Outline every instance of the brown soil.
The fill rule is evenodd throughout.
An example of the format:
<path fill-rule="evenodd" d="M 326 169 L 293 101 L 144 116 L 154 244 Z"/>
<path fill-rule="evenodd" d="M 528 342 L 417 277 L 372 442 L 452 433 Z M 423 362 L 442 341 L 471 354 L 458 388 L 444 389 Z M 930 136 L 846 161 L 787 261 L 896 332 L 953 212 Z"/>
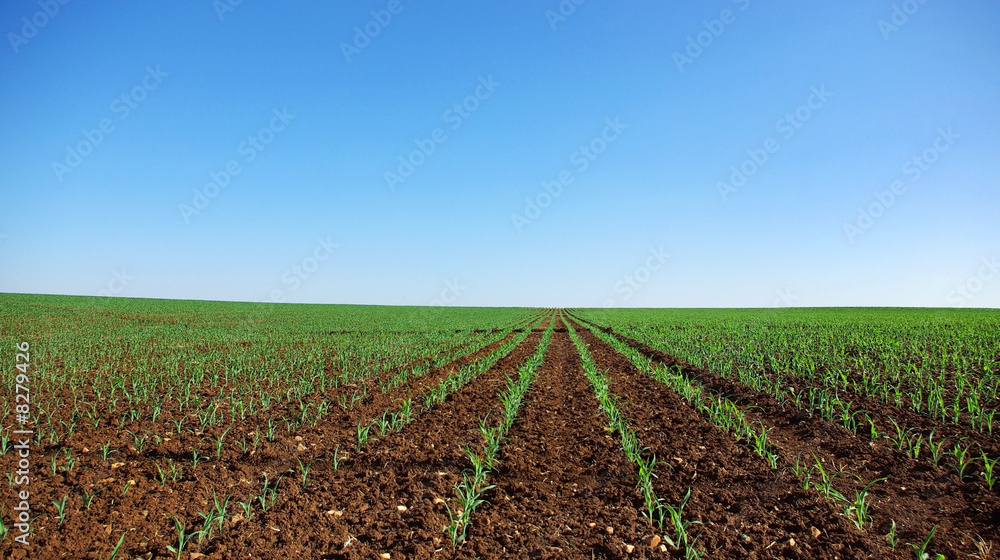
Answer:
<path fill-rule="evenodd" d="M 608 431 L 591 388 L 583 374 L 578 354 L 564 328 L 559 328 L 554 334 L 546 357 L 522 405 L 521 417 L 512 428 L 501 450 L 499 471 L 489 476 L 488 483 L 497 486 L 484 495 L 490 502 L 476 511 L 469 533 L 469 542 L 461 547 L 459 557 L 467 558 L 626 558 L 625 544 L 637 544 L 652 531 L 638 509 L 642 504 L 634 488 L 634 470 Z M 637 548 L 633 557 L 645 557 L 648 551 Z"/>
<path fill-rule="evenodd" d="M 840 476 L 835 486 L 852 499 L 855 489 L 877 478 L 886 477 L 887 481 L 871 486 L 874 526 L 867 531 L 869 542 L 875 543 L 888 532 L 892 521 L 896 522 L 899 541 L 896 552 L 903 551 L 905 557 L 913 553 L 905 543 L 922 543 L 934 525 L 938 526 L 930 550 L 954 558 L 965 557 L 978 551 L 976 542 L 1000 543 L 1000 497 L 977 484 L 960 481 L 949 468 L 931 466 L 883 444 L 874 444 L 838 425 L 780 404 L 771 396 L 680 361 L 671 356 L 605 328 L 660 363 L 681 365 L 685 374 L 740 404 L 749 420 L 762 422 L 765 427 L 772 428 L 768 439 L 781 455 L 781 464 L 789 469 L 799 456 L 810 465 L 814 456 L 820 458 L 828 469 L 835 467 L 861 478 L 863 484 L 849 475 Z"/>
<path fill-rule="evenodd" d="M 225 525 L 202 543 L 193 542 L 181 558 L 229 559 L 244 558 L 464 558 L 677 558 L 679 553 L 646 545 L 654 535 L 673 535 L 672 528 L 656 529 L 642 514 L 643 501 L 636 490 L 636 467 L 625 458 L 616 435 L 610 433 L 566 328 L 559 323 L 516 422 L 501 447 L 497 469 L 488 475 L 485 502 L 473 514 L 467 542 L 454 549 L 443 529 L 455 486 L 470 464 L 463 448 L 482 444 L 476 423 L 485 416 L 499 417 L 499 391 L 538 345 L 544 325 L 536 328 L 512 353 L 399 431 L 379 435 L 359 452 L 355 450 L 355 429 L 412 396 L 414 403 L 447 376 L 498 347 L 500 341 L 383 394 L 373 382 L 366 398 L 350 411 L 335 407 L 314 425 L 277 429 L 275 439 L 245 454 L 231 443 L 217 460 L 205 438 L 219 433 L 174 435 L 174 410 L 165 410 L 160 420 L 91 429 L 82 425 L 70 441 L 77 466 L 66 472 L 63 450 L 33 443 L 31 503 L 35 516 L 30 548 L 13 543 L 14 530 L 0 544 L 0 558 L 106 559 L 122 534 L 126 541 L 118 558 L 173 558 L 167 547 L 175 543 L 172 514 L 198 530 L 215 494 L 232 496 Z M 736 400 L 751 418 L 772 429 L 769 438 L 782 457 L 778 470 L 711 423 L 672 391 L 635 369 L 629 361 L 581 327 L 577 328 L 641 441 L 658 459 L 654 490 L 669 503 L 678 504 L 689 488 L 692 496 L 684 512 L 708 558 L 913 558 L 908 542 L 921 543 L 933 526 L 939 525 L 930 549 L 953 558 L 972 557 L 978 540 L 1000 543 L 1000 502 L 979 483 L 959 481 L 950 470 L 915 461 L 883 444 L 872 445 L 837 425 L 797 411 L 736 383 L 682 363 L 685 374 Z M 788 469 L 799 454 L 839 466 L 867 481 L 887 475 L 888 481 L 872 487 L 875 525 L 858 531 L 842 513 L 842 507 L 809 489 Z M 295 416 L 290 404 L 238 421 L 226 441 L 234 442 L 250 436 L 269 419 Z M 266 512 L 254 501 L 252 519 L 244 519 L 238 504 L 261 492 L 266 476 L 278 498 Z M 168 438 L 137 453 L 124 430 L 148 430 Z M 179 480 L 158 483 L 156 465 L 166 469 L 169 460 L 185 466 Z M 629 340 L 644 353 L 664 364 L 678 363 L 673 357 Z M 891 550 L 884 539 L 891 519 L 899 525 L 899 545 Z M 67 496 L 66 520 L 60 525 L 52 501 Z M 836 486 L 850 496 L 859 483 L 845 474 Z M 0 471 L 13 472 L 15 455 L 0 455 Z M 97 451 L 105 441 L 120 452 L 103 461 Z M 9 526 L 12 496 L 0 501 L 0 514 Z M 192 467 L 191 444 L 210 457 Z M 303 488 L 298 460 L 313 465 Z M 83 504 L 84 494 L 99 491 L 89 510 Z M 339 387 L 322 396 L 330 398 L 358 387 Z M 332 468 L 334 452 L 340 457 L 339 469 Z M 891 411 L 871 407 L 880 418 Z M 58 471 L 52 475 L 49 465 L 54 456 Z"/>
<path fill-rule="evenodd" d="M 703 522 L 699 541 L 713 558 L 893 558 L 893 551 L 878 541 L 870 542 L 816 492 L 803 490 L 798 479 L 787 471 L 770 469 L 766 461 L 704 418 L 689 404 L 666 387 L 637 370 L 627 359 L 585 329 L 578 327 L 577 331 L 588 345 L 596 363 L 609 379 L 612 391 L 624 399 L 620 406 L 645 446 L 670 468 L 657 469 L 656 493 L 674 505 L 680 503 L 687 488 L 692 488 L 692 495 L 684 513 Z"/>
<path fill-rule="evenodd" d="M 369 422 L 411 395 L 416 403 L 425 392 L 463 365 L 474 362 L 516 335 L 510 335 L 443 367 L 431 371 L 384 395 L 376 386 L 369 389 L 367 398 L 348 411 L 335 406 L 316 426 L 305 425 L 290 433 L 280 424 L 272 442 L 263 440 L 257 449 L 244 454 L 233 442 L 250 439 L 257 428 L 265 430 L 267 418 L 276 421 L 295 415 L 290 404 L 258 414 L 238 423 L 226 436 L 227 445 L 217 461 L 207 437 L 220 435 L 213 432 L 197 435 L 186 433 L 178 439 L 172 421 L 175 411 L 167 409 L 156 423 L 147 421 L 119 426 L 80 427 L 66 447 L 77 460 L 73 469 L 66 471 L 64 449 L 32 443 L 32 483 L 30 502 L 35 519 L 28 549 L 12 541 L 15 530 L 0 543 L 0 558 L 24 558 L 30 549 L 30 558 L 107 559 L 122 533 L 127 537 L 119 558 L 168 557 L 167 546 L 175 544 L 176 534 L 170 514 L 182 518 L 193 531 L 202 527 L 199 512 L 209 511 L 213 493 L 234 496 L 227 511 L 231 516 L 240 509 L 236 502 L 260 493 L 266 473 L 272 483 L 281 475 L 289 475 L 280 484 L 282 489 L 290 487 L 299 461 L 315 463 L 317 473 L 336 446 L 353 451 L 353 432 L 359 421 Z M 140 433 L 143 429 L 165 438 L 158 445 L 150 441 L 140 454 L 132 445 L 132 438 L 124 430 Z M 166 471 L 171 462 L 182 468 L 181 478 L 160 484 L 158 467 Z M 0 456 L 0 472 L 15 472 L 17 458 L 13 452 Z M 9 526 L 12 518 L 12 496 L 0 503 L 0 514 Z M 53 502 L 66 496 L 66 520 L 60 525 Z M 102 460 L 98 450 L 107 443 L 116 452 Z M 355 386 L 343 386 L 330 391 L 329 397 L 355 390 Z M 194 467 L 192 446 L 199 450 L 202 460 Z M 83 504 L 87 495 L 96 495 L 89 508 Z M 210 540 L 201 547 L 189 546 L 188 550 L 209 549 Z M 57 465 L 56 475 L 49 468 L 54 457 Z M 66 401 L 73 402 L 67 392 Z"/>
<path fill-rule="evenodd" d="M 399 432 L 388 434 L 359 452 L 355 452 L 353 432 L 323 441 L 330 453 L 337 444 L 344 458 L 335 472 L 327 461 L 318 465 L 307 488 L 302 488 L 298 479 L 281 482 L 281 500 L 273 509 L 239 525 L 236 530 L 220 539 L 215 549 L 208 551 L 209 558 L 227 558 L 225 550 L 243 550 L 278 558 L 376 558 L 385 551 L 397 558 L 429 558 L 438 548 L 451 546 L 442 530 L 447 521 L 444 504 L 433 502 L 435 498 L 448 499 L 463 470 L 470 465 L 463 451 L 466 444 L 476 447 L 481 438 L 477 430 L 477 421 L 486 415 L 499 413 L 497 394 L 517 368 L 535 349 L 541 333 L 535 332 L 492 368 Z"/>

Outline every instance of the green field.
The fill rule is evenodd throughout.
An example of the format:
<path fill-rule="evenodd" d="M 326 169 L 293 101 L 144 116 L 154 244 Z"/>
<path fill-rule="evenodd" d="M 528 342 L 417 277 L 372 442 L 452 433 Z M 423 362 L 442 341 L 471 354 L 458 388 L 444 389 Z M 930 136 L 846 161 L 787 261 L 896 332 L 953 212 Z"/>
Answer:
<path fill-rule="evenodd" d="M 266 556 L 481 558 L 542 548 L 611 557 L 738 557 L 743 556 L 910 558 L 931 552 L 987 558 L 998 534 L 1000 475 L 1000 311 L 913 309 L 567 309 L 406 307 L 235 303 L 0 294 L 0 339 L 5 373 L 0 398 L 0 473 L 6 473 L 10 491 L 0 502 L 0 554 L 18 554 L 30 538 L 34 557 L 126 558 L 237 558 L 241 549 Z M 521 532 L 526 523 L 549 531 Z"/>

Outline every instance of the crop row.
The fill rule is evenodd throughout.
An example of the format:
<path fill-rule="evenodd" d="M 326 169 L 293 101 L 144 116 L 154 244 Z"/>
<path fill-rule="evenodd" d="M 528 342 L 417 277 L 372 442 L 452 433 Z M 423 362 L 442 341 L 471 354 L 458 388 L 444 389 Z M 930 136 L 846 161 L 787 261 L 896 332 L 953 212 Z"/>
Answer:
<path fill-rule="evenodd" d="M 781 376 L 767 375 L 761 370 L 752 368 L 735 368 L 735 378 L 741 383 L 761 393 L 768 394 L 780 403 L 790 405 L 802 411 L 817 415 L 832 423 L 839 424 L 854 434 L 866 437 L 873 443 L 885 443 L 905 452 L 912 460 L 923 460 L 937 466 L 948 462 L 959 479 L 966 481 L 978 480 L 989 489 L 993 489 L 999 473 L 994 470 L 1000 457 L 991 457 L 986 450 L 974 443 L 965 443 L 962 438 L 935 438 L 935 430 L 903 425 L 891 417 L 882 419 L 866 410 L 858 409 L 850 399 L 842 397 L 836 387 L 818 386 L 802 387 L 797 390 L 783 383 L 785 378 Z M 624 331 L 636 336 L 638 340 L 655 348 L 666 348 L 666 343 L 653 338 L 640 328 Z"/>
<path fill-rule="evenodd" d="M 692 522 L 684 519 L 683 510 L 691 495 L 690 488 L 681 503 L 676 506 L 669 504 L 655 493 L 653 486 L 657 461 L 655 454 L 648 454 L 648 448 L 643 446 L 628 420 L 622 413 L 618 405 L 619 397 L 611 391 L 609 381 L 597 367 L 583 341 L 577 334 L 572 325 L 566 322 L 569 335 L 577 349 L 585 375 L 590 383 L 602 411 L 607 419 L 609 432 L 618 434 L 620 445 L 627 458 L 637 466 L 637 489 L 643 500 L 645 517 L 660 530 L 668 521 L 674 531 L 674 536 L 666 539 L 669 544 L 682 553 L 686 559 L 700 558 L 705 552 L 696 545 L 697 537 L 691 538 L 689 532 Z"/>
<path fill-rule="evenodd" d="M 497 455 L 506 436 L 516 419 L 525 395 L 529 389 L 538 369 L 543 362 L 557 321 L 553 318 L 544 332 L 534 353 L 524 363 L 519 366 L 515 375 L 508 378 L 506 386 L 499 394 L 499 399 L 502 405 L 502 418 L 493 426 L 488 425 L 488 417 L 479 420 L 479 431 L 483 438 L 481 450 L 475 451 L 466 445 L 465 452 L 472 467 L 462 472 L 463 479 L 453 489 L 456 499 L 454 504 L 446 504 L 449 520 L 444 529 L 455 547 L 466 539 L 468 527 L 471 523 L 471 517 L 476 508 L 486 502 L 482 497 L 483 493 L 494 487 L 486 484 L 487 475 L 496 467 Z"/>
<path fill-rule="evenodd" d="M 591 332 L 601 340 L 629 359 L 637 369 L 669 387 L 691 404 L 715 425 L 742 440 L 767 462 L 772 469 L 779 469 L 779 454 L 768 444 L 769 428 L 758 422 L 756 426 L 748 421 L 744 410 L 724 396 L 713 392 L 686 375 L 679 365 L 669 366 L 655 365 L 651 359 L 621 339 L 598 328 L 592 328 Z M 830 470 L 816 456 L 808 466 L 797 456 L 790 469 L 802 482 L 804 489 L 814 488 L 827 499 L 840 506 L 844 515 L 860 530 L 868 528 L 872 521 L 869 491 L 871 486 L 886 479 L 875 479 L 854 493 L 851 499 L 834 487 L 834 482 L 843 475 L 861 479 L 842 470 Z"/>

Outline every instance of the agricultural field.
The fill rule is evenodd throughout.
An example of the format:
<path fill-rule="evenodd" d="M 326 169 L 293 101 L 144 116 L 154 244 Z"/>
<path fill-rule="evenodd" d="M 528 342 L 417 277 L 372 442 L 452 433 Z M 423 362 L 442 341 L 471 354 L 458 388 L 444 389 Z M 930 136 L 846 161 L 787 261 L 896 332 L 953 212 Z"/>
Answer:
<path fill-rule="evenodd" d="M 1000 558 L 1000 401 L 1000 313 L 994 311 L 878 309 L 720 310 L 449 308 L 255 304 L 0 294 L 0 344 L 4 375 L 0 398 L 0 470 L 6 482 L 0 496 L 0 557 L 97 559 L 364 558 Z"/>

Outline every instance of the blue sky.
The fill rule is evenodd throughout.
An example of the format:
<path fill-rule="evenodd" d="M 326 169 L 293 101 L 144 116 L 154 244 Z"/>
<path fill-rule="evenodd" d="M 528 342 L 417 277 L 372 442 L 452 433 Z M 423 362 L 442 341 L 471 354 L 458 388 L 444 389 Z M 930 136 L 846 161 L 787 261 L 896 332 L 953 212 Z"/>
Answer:
<path fill-rule="evenodd" d="M 821 2 L 529 2 L 483 3 L 396 1 L 321 2 L 135 1 L 11 1 L 0 6 L 0 201 L 0 291 L 142 297 L 333 303 L 653 307 L 838 305 L 999 307 L 1000 298 L 1000 6 L 993 1 Z"/>

